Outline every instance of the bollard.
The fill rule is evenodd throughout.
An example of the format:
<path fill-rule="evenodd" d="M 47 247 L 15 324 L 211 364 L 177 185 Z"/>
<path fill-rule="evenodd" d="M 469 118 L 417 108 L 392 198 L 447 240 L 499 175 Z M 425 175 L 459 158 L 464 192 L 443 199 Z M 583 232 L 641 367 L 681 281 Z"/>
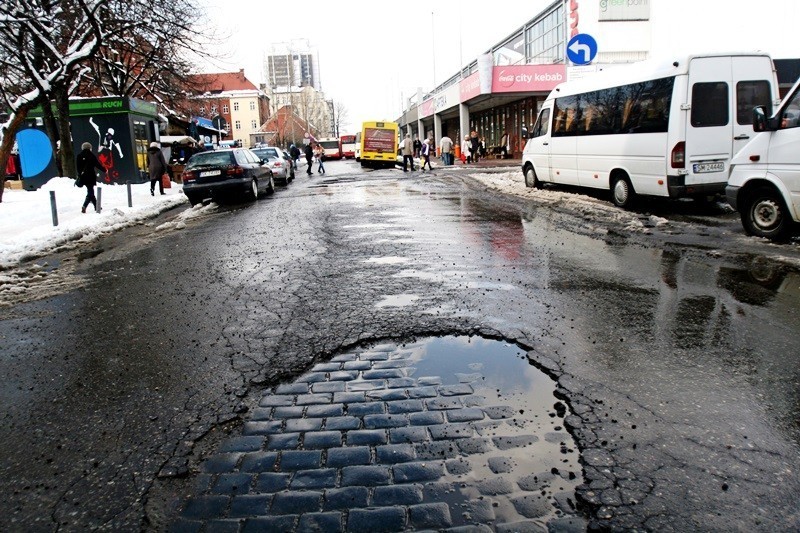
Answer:
<path fill-rule="evenodd" d="M 58 226 L 58 218 L 57 211 L 56 198 L 55 191 L 50 191 L 50 198 L 53 226 Z"/>
<path fill-rule="evenodd" d="M 101 187 L 97 187 L 96 202 L 96 212 L 99 213 L 101 212 L 102 189 Z"/>
<path fill-rule="evenodd" d="M 132 189 L 130 181 L 126 182 L 127 189 L 128 207 L 132 209 Z"/>

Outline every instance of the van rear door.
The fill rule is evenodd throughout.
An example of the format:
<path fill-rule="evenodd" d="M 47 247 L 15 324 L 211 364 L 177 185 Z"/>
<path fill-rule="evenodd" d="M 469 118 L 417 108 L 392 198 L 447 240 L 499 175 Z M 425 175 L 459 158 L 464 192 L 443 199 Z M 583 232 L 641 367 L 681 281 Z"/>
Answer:
<path fill-rule="evenodd" d="M 731 100 L 733 88 L 731 86 L 732 58 L 728 56 L 693 58 L 689 66 L 688 87 L 688 97 L 690 106 L 686 137 L 686 167 L 687 173 L 685 182 L 687 186 L 717 183 L 725 184 L 727 177 L 728 166 L 731 155 L 734 132 Z"/>

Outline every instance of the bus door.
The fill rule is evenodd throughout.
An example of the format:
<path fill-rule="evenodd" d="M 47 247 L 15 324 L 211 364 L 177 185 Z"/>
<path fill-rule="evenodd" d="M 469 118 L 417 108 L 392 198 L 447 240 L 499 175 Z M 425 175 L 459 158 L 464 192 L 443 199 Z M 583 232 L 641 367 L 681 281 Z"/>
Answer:
<path fill-rule="evenodd" d="M 533 165 L 537 176 L 539 180 L 547 182 L 551 181 L 551 163 L 550 144 L 552 140 L 550 134 L 551 112 L 552 102 L 548 107 L 547 102 L 540 112 L 537 120 L 527 144 L 525 150 L 530 152 L 531 156 L 531 161 Z"/>
<path fill-rule="evenodd" d="M 735 120 L 733 116 L 732 93 L 733 89 L 731 76 L 732 58 L 728 57 L 704 57 L 691 59 L 688 80 L 690 109 L 687 124 L 685 161 L 687 170 L 686 185 L 693 185 L 727 181 L 728 162 L 731 156 Z"/>

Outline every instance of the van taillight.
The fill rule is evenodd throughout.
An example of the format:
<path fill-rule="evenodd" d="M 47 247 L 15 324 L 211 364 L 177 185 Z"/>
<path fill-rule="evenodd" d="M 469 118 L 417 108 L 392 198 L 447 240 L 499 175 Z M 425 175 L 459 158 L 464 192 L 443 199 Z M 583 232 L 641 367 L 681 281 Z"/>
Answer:
<path fill-rule="evenodd" d="M 681 141 L 676 144 L 671 153 L 671 168 L 681 169 L 685 167 L 685 142 Z"/>
<path fill-rule="evenodd" d="M 241 175 L 245 172 L 244 171 L 243 167 L 236 165 L 232 165 L 227 168 L 226 173 L 226 174 L 230 176 L 235 175 Z"/>

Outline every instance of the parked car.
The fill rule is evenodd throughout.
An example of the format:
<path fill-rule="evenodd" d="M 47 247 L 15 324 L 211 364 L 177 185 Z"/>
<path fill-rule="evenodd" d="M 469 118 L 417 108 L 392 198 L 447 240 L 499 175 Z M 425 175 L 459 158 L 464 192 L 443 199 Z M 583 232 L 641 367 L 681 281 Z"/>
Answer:
<path fill-rule="evenodd" d="M 208 197 L 217 199 L 225 194 L 249 195 L 254 201 L 262 191 L 274 192 L 273 172 L 267 164 L 249 149 L 239 148 L 231 148 L 197 153 L 191 156 L 182 174 L 183 190 L 192 206 Z"/>
<path fill-rule="evenodd" d="M 290 163 L 283 157 L 283 150 L 276 147 L 263 147 L 252 150 L 258 157 L 267 162 L 268 166 L 272 171 L 276 179 L 283 181 L 286 185 L 293 177 L 290 168 Z"/>
<path fill-rule="evenodd" d="M 729 204 L 740 213 L 742 225 L 747 234 L 779 241 L 787 240 L 797 232 L 800 214 L 800 156 L 797 149 L 800 144 L 800 124 L 798 120 L 800 105 L 800 78 L 772 116 L 768 118 L 765 107 L 761 106 L 754 108 L 753 125 L 756 135 L 733 157 L 726 189 L 726 194 Z"/>
<path fill-rule="evenodd" d="M 293 180 L 295 177 L 295 171 L 296 171 L 294 162 L 289 152 L 285 150 L 282 151 L 283 155 L 283 158 L 288 162 L 289 166 L 290 176 L 289 181 Z"/>

